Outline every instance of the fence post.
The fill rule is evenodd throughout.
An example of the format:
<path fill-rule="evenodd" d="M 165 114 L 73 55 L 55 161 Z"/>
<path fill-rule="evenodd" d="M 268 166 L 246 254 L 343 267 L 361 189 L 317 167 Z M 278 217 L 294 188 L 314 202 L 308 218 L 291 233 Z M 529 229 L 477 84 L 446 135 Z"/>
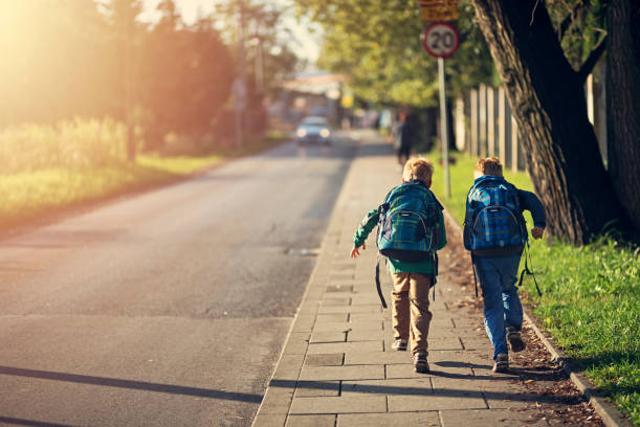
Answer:
<path fill-rule="evenodd" d="M 511 161 L 512 165 L 512 169 L 515 173 L 519 170 L 520 156 L 519 143 L 518 126 L 514 117 L 512 115 L 511 120 L 511 144 L 512 149 L 511 150 L 512 157 Z"/>
<path fill-rule="evenodd" d="M 479 154 L 482 158 L 487 156 L 487 86 L 481 83 L 479 90 L 479 149 L 480 147 Z"/>
<path fill-rule="evenodd" d="M 478 90 L 472 89 L 470 92 L 470 98 L 471 124 L 470 128 L 471 135 L 470 154 L 473 156 L 477 156 L 479 153 L 479 111 L 478 107 L 479 103 L 478 96 Z"/>
<path fill-rule="evenodd" d="M 506 126 L 507 114 L 506 97 L 505 92 L 502 86 L 498 90 L 498 156 L 503 164 L 506 165 L 507 163 L 506 135 Z"/>
<path fill-rule="evenodd" d="M 496 139 L 495 130 L 495 90 L 492 86 L 488 86 L 487 89 L 487 150 L 488 156 L 494 156 L 495 154 Z"/>
<path fill-rule="evenodd" d="M 463 97 L 457 97 L 455 103 L 455 146 L 459 151 L 463 151 L 465 148 L 466 135 L 465 122 L 464 105 L 464 101 Z"/>

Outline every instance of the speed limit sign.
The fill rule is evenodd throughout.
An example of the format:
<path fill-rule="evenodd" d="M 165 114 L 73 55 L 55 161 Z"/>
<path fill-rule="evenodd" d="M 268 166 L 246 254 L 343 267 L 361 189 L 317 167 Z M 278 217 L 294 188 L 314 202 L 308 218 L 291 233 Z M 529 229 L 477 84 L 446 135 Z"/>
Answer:
<path fill-rule="evenodd" d="M 457 50 L 459 46 L 459 33 L 455 25 L 447 22 L 434 22 L 426 28 L 422 34 L 422 45 L 425 51 L 430 55 L 437 58 L 447 58 L 453 55 Z"/>

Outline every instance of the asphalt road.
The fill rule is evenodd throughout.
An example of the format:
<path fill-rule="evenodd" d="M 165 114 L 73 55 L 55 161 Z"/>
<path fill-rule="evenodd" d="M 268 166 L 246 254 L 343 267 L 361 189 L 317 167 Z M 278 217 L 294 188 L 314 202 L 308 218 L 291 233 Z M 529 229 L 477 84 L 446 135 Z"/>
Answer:
<path fill-rule="evenodd" d="M 23 235 L 0 241 L 0 424 L 43 425 L 183 425 L 250 426 L 315 262 L 313 256 L 304 256 L 299 250 L 318 247 L 354 151 L 355 142 L 346 139 L 329 148 L 313 147 L 301 151 L 292 142 L 257 156 L 231 162 L 200 177 L 139 196 L 127 198 Z"/>

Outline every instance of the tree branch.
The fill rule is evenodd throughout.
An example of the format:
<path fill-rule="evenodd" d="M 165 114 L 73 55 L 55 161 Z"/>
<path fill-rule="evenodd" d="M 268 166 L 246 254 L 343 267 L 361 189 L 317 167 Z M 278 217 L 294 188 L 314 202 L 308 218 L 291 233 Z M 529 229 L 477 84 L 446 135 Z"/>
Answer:
<path fill-rule="evenodd" d="M 590 0 L 585 0 L 579 2 L 575 4 L 573 8 L 565 17 L 560 24 L 557 32 L 559 40 L 562 40 L 566 34 L 567 31 L 575 21 L 578 15 L 584 12 L 590 5 Z"/>
<path fill-rule="evenodd" d="M 578 76 L 581 82 L 584 82 L 591 73 L 601 57 L 604 52 L 606 51 L 608 39 L 608 35 L 605 35 L 600 41 L 596 47 L 591 51 L 589 55 L 580 68 L 578 72 Z"/>

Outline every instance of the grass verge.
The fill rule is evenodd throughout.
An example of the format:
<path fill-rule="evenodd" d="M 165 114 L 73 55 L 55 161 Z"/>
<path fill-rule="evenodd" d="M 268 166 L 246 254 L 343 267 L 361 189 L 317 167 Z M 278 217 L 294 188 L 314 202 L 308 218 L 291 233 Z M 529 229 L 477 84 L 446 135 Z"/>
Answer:
<path fill-rule="evenodd" d="M 640 426 L 640 251 L 622 247 L 614 241 L 604 237 L 589 245 L 579 248 L 559 242 L 532 241 L 532 259 L 543 294 L 540 299 L 529 280 L 525 281 L 523 297 L 532 309 L 534 314 L 551 334 L 577 367 L 630 418 L 634 425 Z M 445 200 L 443 173 L 439 162 L 434 162 L 435 170 L 432 188 L 456 220 L 461 224 L 464 218 L 465 197 L 472 183 L 474 159 L 468 155 L 455 154 L 456 163 L 450 167 L 452 198 Z M 505 173 L 508 180 L 520 188 L 529 190 L 533 187 L 527 173 Z"/>
<path fill-rule="evenodd" d="M 133 164 L 123 163 L 90 167 L 44 167 L 39 169 L 0 174 L 0 192 L 3 196 L 3 202 L 0 206 L 0 230 L 6 230 L 21 225 L 27 225 L 33 221 L 63 212 L 70 208 L 87 205 L 129 193 L 148 189 L 180 180 L 207 168 L 212 167 L 228 159 L 252 154 L 282 142 L 281 139 L 268 138 L 267 140 L 252 144 L 240 150 L 227 150 L 215 155 L 191 156 L 156 156 L 140 155 Z"/>

